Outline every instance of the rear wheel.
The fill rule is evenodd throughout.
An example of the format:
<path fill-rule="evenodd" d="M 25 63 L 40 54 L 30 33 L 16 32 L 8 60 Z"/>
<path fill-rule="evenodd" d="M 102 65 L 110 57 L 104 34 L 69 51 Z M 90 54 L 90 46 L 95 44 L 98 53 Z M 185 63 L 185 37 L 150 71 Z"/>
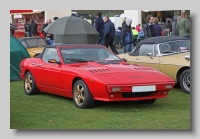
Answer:
<path fill-rule="evenodd" d="M 35 95 L 39 93 L 39 89 L 38 91 L 34 78 L 31 73 L 32 72 L 28 71 L 25 76 L 24 83 L 24 90 L 27 95 Z"/>
<path fill-rule="evenodd" d="M 186 69 L 188 70 L 184 70 L 181 74 L 180 79 L 180 84 L 181 88 L 185 93 L 190 94 L 190 69 Z"/>
<path fill-rule="evenodd" d="M 152 104 L 158 99 L 151 99 L 147 100 L 137 100 L 137 102 L 145 104 Z"/>
<path fill-rule="evenodd" d="M 74 85 L 73 88 L 73 100 L 77 108 L 83 109 L 84 108 L 89 108 L 94 107 L 94 101 L 93 97 L 90 92 L 87 86 L 84 82 L 83 80 L 77 80 Z"/>

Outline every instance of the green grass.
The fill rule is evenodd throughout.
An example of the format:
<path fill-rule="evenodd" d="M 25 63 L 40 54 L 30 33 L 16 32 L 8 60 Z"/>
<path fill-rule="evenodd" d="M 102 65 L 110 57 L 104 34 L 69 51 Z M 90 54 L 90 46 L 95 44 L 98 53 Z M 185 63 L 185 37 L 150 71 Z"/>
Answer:
<path fill-rule="evenodd" d="M 184 93 L 179 89 L 177 88 L 169 92 L 168 98 L 159 99 L 153 104 L 140 104 L 136 102 L 99 102 L 95 103 L 95 108 L 91 109 L 80 109 L 76 108 L 72 100 L 67 98 L 46 94 L 41 94 L 33 96 L 29 96 L 24 93 L 22 81 L 16 81 L 10 83 L 10 128 L 13 129 L 180 129 L 178 130 L 186 129 L 190 130 L 190 95 Z"/>

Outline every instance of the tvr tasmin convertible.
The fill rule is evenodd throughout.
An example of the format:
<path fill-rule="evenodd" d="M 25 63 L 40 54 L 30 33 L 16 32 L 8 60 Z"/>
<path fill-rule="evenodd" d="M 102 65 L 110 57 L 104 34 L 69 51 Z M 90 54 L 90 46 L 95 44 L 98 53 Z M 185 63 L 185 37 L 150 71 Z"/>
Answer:
<path fill-rule="evenodd" d="M 24 90 L 27 95 L 32 95 L 37 94 L 40 92 L 44 92 L 62 96 L 64 97 L 73 98 L 76 108 L 86 108 L 93 107 L 95 100 L 102 101 L 136 101 L 144 103 L 152 104 L 159 98 L 166 98 L 170 90 L 173 89 L 175 82 L 170 78 L 164 74 L 152 68 L 144 66 L 140 66 L 126 63 L 125 60 L 121 59 L 104 46 L 98 45 L 75 44 L 69 45 L 50 46 L 46 46 L 41 54 L 34 58 L 28 58 L 21 61 L 20 66 L 21 71 L 20 75 L 24 82 Z"/>

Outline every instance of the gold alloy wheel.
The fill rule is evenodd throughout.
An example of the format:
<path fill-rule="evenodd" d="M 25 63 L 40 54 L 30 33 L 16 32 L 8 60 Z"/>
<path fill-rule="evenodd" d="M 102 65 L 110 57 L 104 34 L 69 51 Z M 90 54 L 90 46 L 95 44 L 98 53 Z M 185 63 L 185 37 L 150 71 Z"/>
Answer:
<path fill-rule="evenodd" d="M 74 97 L 77 105 L 82 105 L 84 101 L 85 98 L 84 93 L 84 88 L 82 84 L 77 84 L 75 88 Z"/>
<path fill-rule="evenodd" d="M 27 92 L 30 92 L 32 89 L 32 83 L 33 81 L 30 74 L 28 74 L 25 79 L 25 88 Z"/>

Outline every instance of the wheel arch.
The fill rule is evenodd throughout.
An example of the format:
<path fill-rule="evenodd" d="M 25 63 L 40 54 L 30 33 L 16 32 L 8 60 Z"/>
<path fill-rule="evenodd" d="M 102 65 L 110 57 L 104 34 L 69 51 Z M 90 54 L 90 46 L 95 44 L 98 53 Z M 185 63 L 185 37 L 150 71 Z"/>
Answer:
<path fill-rule="evenodd" d="M 180 79 L 181 73 L 185 70 L 190 69 L 190 67 L 189 66 L 185 66 L 185 67 L 180 68 L 177 73 L 176 77 L 177 83 L 178 85 L 180 83 Z"/>
<path fill-rule="evenodd" d="M 90 90 L 90 88 L 89 88 L 87 83 L 82 77 L 78 76 L 76 76 L 72 81 L 71 89 L 72 93 L 73 96 L 73 90 L 74 84 L 75 84 L 77 80 L 81 80 L 84 81 L 84 82 L 88 88 L 89 92 Z M 92 95 L 92 94 L 91 93 L 91 95 Z"/>
<path fill-rule="evenodd" d="M 24 73 L 25 74 L 31 70 L 26 69 Z"/>
<path fill-rule="evenodd" d="M 80 77 L 78 76 L 76 77 L 72 80 L 72 82 L 71 89 L 73 95 L 73 87 L 76 81 L 79 80 L 84 80 Z"/>

